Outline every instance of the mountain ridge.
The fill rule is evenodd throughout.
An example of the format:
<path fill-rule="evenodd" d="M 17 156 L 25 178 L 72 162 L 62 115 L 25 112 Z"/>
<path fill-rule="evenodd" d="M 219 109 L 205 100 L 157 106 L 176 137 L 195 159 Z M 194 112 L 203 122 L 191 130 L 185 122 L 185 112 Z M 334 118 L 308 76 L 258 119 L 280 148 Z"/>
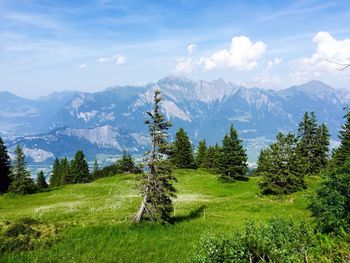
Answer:
<path fill-rule="evenodd" d="M 333 88 L 319 81 L 313 81 L 279 91 L 256 88 L 247 88 L 227 82 L 222 79 L 212 81 L 194 80 L 181 77 L 169 76 L 158 81 L 141 86 L 118 86 L 92 93 L 87 92 L 65 91 L 48 95 L 35 100 L 27 100 L 16 96 L 0 105 L 0 132 L 12 149 L 17 142 L 26 147 L 28 153 L 32 149 L 45 151 L 48 158 L 44 162 L 55 156 L 71 155 L 73 148 L 82 148 L 90 159 L 100 153 L 108 154 L 119 153 L 124 149 L 140 155 L 146 146 L 147 130 L 144 124 L 146 116 L 145 112 L 152 108 L 153 90 L 160 89 L 163 97 L 162 110 L 174 125 L 170 132 L 172 137 L 179 127 L 185 128 L 194 144 L 204 137 L 209 144 L 219 143 L 231 123 L 237 128 L 250 154 L 250 159 L 254 161 L 260 149 L 273 140 L 278 131 L 295 131 L 299 121 L 305 111 L 315 111 L 320 122 L 325 122 L 329 127 L 334 140 L 342 121 L 343 107 L 350 102 L 350 92 Z M 0 97 L 7 96 L 12 93 L 0 93 Z M 42 138 L 56 138 L 56 141 L 49 141 Z M 56 134 L 58 130 L 67 132 Z M 35 160 L 41 160 L 38 156 Z M 55 149 L 59 146 L 60 150 Z"/>

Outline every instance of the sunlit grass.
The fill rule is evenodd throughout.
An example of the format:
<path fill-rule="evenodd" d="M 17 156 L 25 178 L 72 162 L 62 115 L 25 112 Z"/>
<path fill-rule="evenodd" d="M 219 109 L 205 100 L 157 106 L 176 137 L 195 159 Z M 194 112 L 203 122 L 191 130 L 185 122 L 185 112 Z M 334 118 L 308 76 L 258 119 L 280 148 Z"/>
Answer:
<path fill-rule="evenodd" d="M 25 216 L 30 216 L 48 222 L 54 222 L 63 226 L 61 241 L 49 249 L 19 253 L 9 253 L 0 257 L 0 261 L 9 262 L 182 262 L 187 260 L 193 251 L 193 244 L 199 241 L 202 234 L 210 231 L 214 233 L 224 233 L 238 227 L 247 219 L 265 220 L 274 216 L 291 217 L 295 219 L 309 219 L 310 215 L 307 209 L 307 196 L 320 180 L 316 177 L 308 178 L 309 189 L 281 198 L 260 196 L 258 185 L 259 178 L 254 177 L 247 181 L 239 181 L 232 183 L 223 183 L 218 180 L 217 176 L 202 170 L 180 170 L 176 172 L 177 180 L 178 197 L 174 202 L 174 216 L 173 223 L 168 225 L 161 225 L 146 223 L 139 225 L 132 224 L 130 220 L 137 211 L 141 199 L 138 195 L 137 184 L 137 175 L 121 175 L 101 179 L 89 184 L 70 185 L 44 193 L 40 193 L 28 196 L 6 196 L 0 197 L 0 220 L 12 220 Z"/>

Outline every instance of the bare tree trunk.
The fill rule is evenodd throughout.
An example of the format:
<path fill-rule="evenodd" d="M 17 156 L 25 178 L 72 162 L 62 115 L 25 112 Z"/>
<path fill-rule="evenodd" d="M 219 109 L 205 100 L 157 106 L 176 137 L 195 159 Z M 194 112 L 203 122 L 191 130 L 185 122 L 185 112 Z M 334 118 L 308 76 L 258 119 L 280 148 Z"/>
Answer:
<path fill-rule="evenodd" d="M 156 159 L 156 148 L 155 146 L 156 142 L 155 133 L 153 130 L 152 135 L 151 149 L 150 156 L 150 161 L 149 165 L 150 167 L 150 171 L 147 180 L 149 183 L 151 175 L 154 173 L 154 163 Z M 142 220 L 143 214 L 146 212 L 150 212 L 147 208 L 146 206 L 148 198 L 147 194 L 148 188 L 148 186 L 146 186 L 145 195 L 143 199 L 139 210 L 135 218 L 135 222 L 138 223 Z"/>
<path fill-rule="evenodd" d="M 143 200 L 139 210 L 135 218 L 136 223 L 139 223 L 141 220 L 144 213 L 146 209 L 146 203 L 147 197 L 145 196 Z"/>

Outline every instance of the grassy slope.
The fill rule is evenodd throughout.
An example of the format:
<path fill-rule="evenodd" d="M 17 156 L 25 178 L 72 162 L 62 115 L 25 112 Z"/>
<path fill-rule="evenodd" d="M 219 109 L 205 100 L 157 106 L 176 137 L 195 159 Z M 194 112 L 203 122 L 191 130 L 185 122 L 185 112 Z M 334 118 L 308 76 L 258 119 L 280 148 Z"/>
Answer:
<path fill-rule="evenodd" d="M 204 171 L 180 170 L 176 172 L 177 180 L 178 197 L 175 201 L 174 224 L 168 225 L 145 224 L 135 225 L 130 223 L 130 217 L 136 213 L 140 200 L 137 194 L 134 175 L 126 175 L 104 178 L 90 184 L 72 185 L 48 192 L 27 196 L 8 196 L 0 197 L 0 220 L 10 220 L 23 216 L 32 216 L 43 220 L 56 222 L 64 226 L 61 241 L 48 250 L 42 250 L 20 253 L 11 253 L 0 257 L 0 261 L 10 262 L 183 262 L 192 254 L 193 244 L 197 242 L 202 234 L 210 231 L 214 233 L 223 233 L 242 224 L 245 219 L 257 219 L 264 220 L 273 216 L 289 216 L 295 218 L 309 218 L 309 213 L 306 209 L 306 198 L 309 191 L 316 186 L 319 178 L 308 178 L 309 189 L 281 199 L 259 196 L 257 183 L 260 178 L 252 178 L 247 182 L 239 182 L 227 184 L 221 183 L 217 180 L 216 176 Z"/>

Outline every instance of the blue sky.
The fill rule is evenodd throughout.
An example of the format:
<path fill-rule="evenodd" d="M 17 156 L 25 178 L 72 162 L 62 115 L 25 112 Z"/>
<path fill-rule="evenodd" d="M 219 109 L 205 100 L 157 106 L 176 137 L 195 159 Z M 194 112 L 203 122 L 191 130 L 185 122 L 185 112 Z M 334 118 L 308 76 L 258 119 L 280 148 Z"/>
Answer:
<path fill-rule="evenodd" d="M 350 88 L 350 71 L 339 71 L 338 65 L 327 62 L 329 60 L 341 63 L 350 62 L 350 1 L 345 1 L 208 1 L 114 1 L 104 0 L 86 1 L 0 0 L 0 91 L 6 90 L 22 96 L 33 98 L 55 91 L 66 90 L 97 91 L 111 86 L 128 84 L 137 85 L 153 82 L 168 75 L 183 75 L 193 79 L 211 80 L 220 78 L 249 87 L 255 86 L 278 89 L 313 79 L 319 79 L 338 88 Z"/>

